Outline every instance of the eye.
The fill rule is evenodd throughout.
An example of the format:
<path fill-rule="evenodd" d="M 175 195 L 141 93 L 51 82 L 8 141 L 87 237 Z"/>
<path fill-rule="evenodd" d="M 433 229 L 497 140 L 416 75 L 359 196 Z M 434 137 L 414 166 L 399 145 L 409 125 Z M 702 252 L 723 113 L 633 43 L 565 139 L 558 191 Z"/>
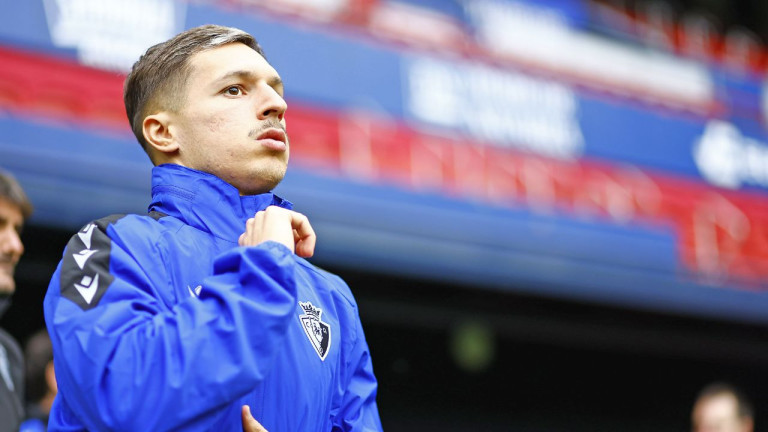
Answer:
<path fill-rule="evenodd" d="M 228 95 L 234 96 L 238 96 L 242 94 L 242 90 L 240 86 L 229 86 L 224 92 Z"/>

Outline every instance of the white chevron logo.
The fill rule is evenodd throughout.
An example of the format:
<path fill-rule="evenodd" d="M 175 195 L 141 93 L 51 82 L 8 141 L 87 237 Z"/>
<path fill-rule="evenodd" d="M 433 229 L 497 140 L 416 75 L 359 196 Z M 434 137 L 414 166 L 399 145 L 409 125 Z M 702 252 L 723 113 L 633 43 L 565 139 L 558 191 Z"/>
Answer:
<path fill-rule="evenodd" d="M 187 287 L 191 296 L 194 297 L 199 297 L 202 287 L 203 286 L 199 285 L 193 290 L 189 285 Z"/>
<path fill-rule="evenodd" d="M 79 237 L 86 247 L 86 249 L 90 249 L 91 245 L 91 239 L 93 231 L 95 225 L 91 223 L 86 226 L 82 230 L 77 233 Z"/>
<path fill-rule="evenodd" d="M 81 284 L 74 284 L 74 286 L 82 296 L 89 305 L 93 299 L 98 288 L 98 274 L 97 274 L 92 279 L 90 276 L 84 275 L 80 283 Z"/>
<path fill-rule="evenodd" d="M 90 257 L 91 256 L 99 250 L 90 250 L 86 249 L 76 254 L 73 254 L 73 257 L 81 270 L 83 269 L 85 264 Z"/>

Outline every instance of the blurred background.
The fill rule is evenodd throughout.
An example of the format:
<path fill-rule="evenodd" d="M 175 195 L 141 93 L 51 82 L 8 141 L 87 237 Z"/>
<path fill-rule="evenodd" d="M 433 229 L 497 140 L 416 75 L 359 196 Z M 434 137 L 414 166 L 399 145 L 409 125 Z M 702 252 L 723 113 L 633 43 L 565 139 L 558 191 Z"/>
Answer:
<path fill-rule="evenodd" d="M 621 1 L 617 0 L 189 0 L 0 0 L 0 166 L 17 177 L 37 208 L 22 237 L 27 251 L 18 267 L 15 301 L 0 323 L 22 341 L 43 325 L 42 300 L 50 277 L 70 236 L 86 222 L 109 214 L 147 211 L 151 164 L 129 131 L 121 96 L 123 75 L 146 48 L 192 26 L 211 23 L 240 27 L 256 36 L 285 82 L 292 155 L 288 176 L 277 191 L 310 217 L 319 239 L 314 263 L 342 275 L 356 293 L 380 385 L 379 406 L 386 431 L 689 431 L 691 405 L 699 388 L 716 379 L 740 385 L 756 406 L 756 430 L 768 430 L 768 179 L 768 2 L 712 0 Z"/>

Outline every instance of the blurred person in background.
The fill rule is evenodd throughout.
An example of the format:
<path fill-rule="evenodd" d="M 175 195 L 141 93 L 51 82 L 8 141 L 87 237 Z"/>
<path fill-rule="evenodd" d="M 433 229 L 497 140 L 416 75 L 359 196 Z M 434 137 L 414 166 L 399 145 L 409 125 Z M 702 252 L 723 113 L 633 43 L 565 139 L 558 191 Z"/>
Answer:
<path fill-rule="evenodd" d="M 0 318 L 10 305 L 11 298 L 16 288 L 14 277 L 15 267 L 24 251 L 20 236 L 23 225 L 32 212 L 32 206 L 18 182 L 8 173 L 0 171 Z M 17 431 L 24 416 L 24 363 L 21 348 L 11 335 L 0 328 L 0 432 Z"/>
<path fill-rule="evenodd" d="M 42 432 L 47 430 L 48 418 L 51 407 L 57 391 L 57 387 L 53 362 L 53 350 L 48 333 L 45 329 L 41 329 L 32 335 L 26 343 L 24 351 L 25 362 L 26 398 L 27 402 L 26 409 L 26 419 L 22 424 L 19 432 Z"/>
<path fill-rule="evenodd" d="M 282 81 L 252 36 L 238 29 L 210 25 L 191 29 L 149 49 L 134 66 L 125 82 L 124 101 L 133 132 L 155 166 L 152 172 L 152 201 L 147 215 L 115 215 L 88 224 L 70 240 L 44 300 L 45 316 L 52 342 L 59 391 L 50 413 L 49 430 L 255 430 L 290 431 L 381 431 L 376 399 L 377 384 L 355 301 L 347 285 L 340 278 L 315 267 L 304 259 L 313 255 L 316 237 L 307 217 L 292 210 L 291 204 L 270 192 L 285 176 L 289 154 Z"/>
<path fill-rule="evenodd" d="M 741 391 L 732 385 L 725 383 L 714 383 L 705 387 L 697 396 L 692 412 L 692 432 L 752 432 L 754 427 L 753 409 L 751 403 Z"/>

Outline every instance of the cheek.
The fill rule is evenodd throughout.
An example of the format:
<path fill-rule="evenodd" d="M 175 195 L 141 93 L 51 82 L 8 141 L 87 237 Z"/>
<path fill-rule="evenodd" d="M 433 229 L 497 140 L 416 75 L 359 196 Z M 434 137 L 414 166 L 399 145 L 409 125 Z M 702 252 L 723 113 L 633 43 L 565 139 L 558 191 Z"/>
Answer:
<path fill-rule="evenodd" d="M 226 122 L 227 122 L 223 116 L 216 115 L 209 118 L 203 123 L 206 128 L 209 132 L 218 132 L 225 128 Z"/>

